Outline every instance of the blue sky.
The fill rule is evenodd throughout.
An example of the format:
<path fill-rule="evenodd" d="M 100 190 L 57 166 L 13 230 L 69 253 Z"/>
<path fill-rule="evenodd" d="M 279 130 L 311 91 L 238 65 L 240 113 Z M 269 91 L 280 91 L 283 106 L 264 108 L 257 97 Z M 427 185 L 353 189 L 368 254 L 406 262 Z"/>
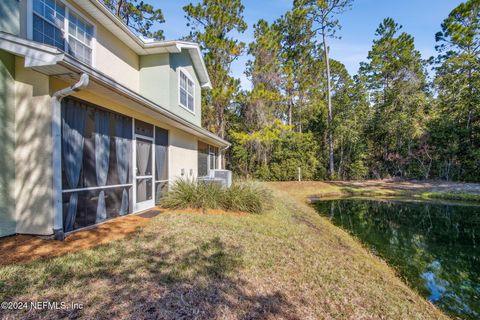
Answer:
<path fill-rule="evenodd" d="M 463 1 L 457 0 L 355 0 L 352 9 L 341 17 L 342 30 L 337 34 L 343 38 L 331 41 L 331 56 L 345 64 L 351 75 L 358 71 L 359 63 L 365 60 L 372 43 L 375 31 L 380 22 L 386 17 L 391 17 L 404 27 L 403 30 L 414 36 L 417 49 L 421 52 L 423 57 L 427 58 L 435 54 L 435 33 L 440 31 L 440 24 L 450 11 Z M 280 17 L 283 13 L 291 8 L 293 0 L 242 0 L 245 6 L 244 17 L 249 26 L 248 30 L 243 34 L 237 36 L 240 40 L 248 43 L 253 40 L 253 30 L 252 25 L 262 18 L 270 22 Z M 150 0 L 149 2 L 162 9 L 165 16 L 166 22 L 162 27 L 167 39 L 177 39 L 187 34 L 188 30 L 182 7 L 190 2 L 195 3 L 201 2 L 198 0 Z M 245 89 L 250 88 L 249 80 L 244 75 L 245 64 L 249 57 L 243 56 L 233 64 L 232 73 L 236 78 L 241 78 L 242 85 Z"/>

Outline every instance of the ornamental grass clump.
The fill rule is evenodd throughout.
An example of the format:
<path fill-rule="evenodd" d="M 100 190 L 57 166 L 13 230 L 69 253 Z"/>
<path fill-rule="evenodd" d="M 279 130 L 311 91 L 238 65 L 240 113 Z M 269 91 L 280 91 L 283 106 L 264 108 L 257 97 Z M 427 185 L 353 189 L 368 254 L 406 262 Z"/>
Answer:
<path fill-rule="evenodd" d="M 223 209 L 231 211 L 239 211 L 251 213 L 260 213 L 268 209 L 271 204 L 271 195 L 268 190 L 257 183 L 244 181 L 235 183 L 228 189 L 224 189 L 224 194 L 221 200 Z"/>
<path fill-rule="evenodd" d="M 205 210 L 212 209 L 222 209 L 226 211 L 238 211 L 257 214 L 263 212 L 269 208 L 271 204 L 271 195 L 269 191 L 258 183 L 246 181 L 235 182 L 229 189 L 215 183 L 201 182 L 197 182 L 189 180 L 178 180 L 173 185 L 170 191 L 162 201 L 162 206 L 165 208 L 179 209 L 192 208 Z"/>

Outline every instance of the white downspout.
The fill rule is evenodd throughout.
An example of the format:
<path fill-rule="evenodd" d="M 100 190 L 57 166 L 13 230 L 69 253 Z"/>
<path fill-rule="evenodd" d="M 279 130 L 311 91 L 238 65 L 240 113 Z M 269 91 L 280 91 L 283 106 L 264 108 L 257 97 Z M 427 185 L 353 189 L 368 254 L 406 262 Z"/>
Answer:
<path fill-rule="evenodd" d="M 54 220 L 54 227 L 53 229 L 55 240 L 64 240 L 62 198 L 62 178 L 61 163 L 62 159 L 61 154 L 61 146 L 62 142 L 61 137 L 61 102 L 63 98 L 73 93 L 81 90 L 88 86 L 89 80 L 88 74 L 83 73 L 78 82 L 71 86 L 55 92 L 52 97 L 52 132 L 53 146 L 52 159 L 53 181 L 53 198 Z"/>

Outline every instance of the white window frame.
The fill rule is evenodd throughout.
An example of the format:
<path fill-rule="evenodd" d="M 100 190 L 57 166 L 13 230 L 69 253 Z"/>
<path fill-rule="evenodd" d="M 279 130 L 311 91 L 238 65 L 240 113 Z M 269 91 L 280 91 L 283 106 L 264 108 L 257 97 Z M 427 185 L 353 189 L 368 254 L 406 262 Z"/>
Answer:
<path fill-rule="evenodd" d="M 96 39 L 96 27 L 94 23 L 93 23 L 83 15 L 75 9 L 70 9 L 67 4 L 66 7 L 66 15 L 65 28 L 65 32 L 67 36 L 65 38 L 66 48 L 66 52 L 68 55 L 68 45 L 69 39 L 70 37 L 75 38 L 74 39 L 90 49 L 91 49 L 91 66 L 94 66 L 95 49 Z M 77 38 L 77 37 L 70 34 L 69 25 L 70 12 L 71 12 L 79 17 L 92 26 L 93 30 L 92 38 L 90 46 L 86 43 Z M 86 62 L 81 61 L 84 63 Z"/>
<path fill-rule="evenodd" d="M 92 50 L 91 53 L 91 66 L 95 68 L 96 58 L 96 53 L 97 26 L 88 18 L 83 14 L 74 8 L 67 2 L 63 0 L 56 0 L 65 6 L 65 16 L 64 27 L 62 31 L 64 36 L 65 42 L 65 48 L 64 52 L 69 55 L 76 59 L 80 62 L 86 64 L 85 62 L 81 61 L 68 53 L 68 41 L 70 36 L 69 27 L 69 17 L 70 11 L 79 16 L 89 24 L 93 26 L 93 33 L 92 37 L 91 46 L 88 46 L 83 42 L 73 36 L 72 37 L 77 41 L 88 47 Z M 27 0 L 27 39 L 33 40 L 33 15 L 35 14 L 33 10 L 33 0 Z"/>
<path fill-rule="evenodd" d="M 218 154 L 219 153 L 215 154 L 215 150 L 216 148 L 218 153 L 219 148 L 209 144 L 208 163 L 208 168 L 209 174 L 210 176 L 210 171 L 219 169 L 218 168 Z M 215 161 L 213 161 L 215 168 L 210 168 L 212 161 L 211 157 L 215 157 L 214 158 Z"/>
<path fill-rule="evenodd" d="M 196 109 L 196 85 L 194 79 L 188 71 L 184 68 L 178 68 L 178 105 L 185 109 L 189 112 L 195 115 Z M 193 86 L 193 91 L 192 95 L 193 99 L 193 111 L 188 108 L 188 106 L 184 105 L 181 101 L 181 89 L 182 91 L 181 84 L 181 76 L 182 72 L 186 77 L 186 78 L 192 82 Z M 188 103 L 188 94 L 189 96 L 188 89 L 188 82 L 187 85 L 187 105 Z"/>
<path fill-rule="evenodd" d="M 199 142 L 207 145 L 208 146 L 207 157 L 207 174 L 204 176 L 198 176 L 201 177 L 208 177 L 212 176 L 212 171 L 221 169 L 220 162 L 219 163 L 220 155 L 220 151 L 221 153 L 220 147 L 215 146 L 203 141 L 204 140 L 197 140 L 197 162 L 198 160 L 198 156 L 200 152 L 198 146 Z M 217 149 L 216 160 L 215 158 L 214 164 L 215 168 L 211 168 L 211 157 L 215 157 L 215 149 Z"/>

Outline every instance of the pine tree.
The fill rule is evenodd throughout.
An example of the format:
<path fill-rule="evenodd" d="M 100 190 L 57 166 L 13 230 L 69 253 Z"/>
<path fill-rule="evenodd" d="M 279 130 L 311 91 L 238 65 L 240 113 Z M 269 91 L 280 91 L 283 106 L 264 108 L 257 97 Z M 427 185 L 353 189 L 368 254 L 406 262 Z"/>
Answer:
<path fill-rule="evenodd" d="M 478 159 L 480 155 L 480 0 L 471 0 L 461 4 L 452 11 L 442 24 L 442 30 L 436 36 L 438 54 L 436 69 L 435 87 L 438 93 L 436 118 L 432 125 L 432 131 L 433 143 L 438 146 L 439 157 L 437 165 L 437 174 L 446 179 L 465 179 L 478 181 L 480 166 Z"/>
<path fill-rule="evenodd" d="M 230 76 L 231 63 L 243 53 L 245 44 L 232 37 L 230 33 L 235 32 L 243 33 L 247 27 L 242 15 L 244 7 L 240 0 L 204 0 L 196 5 L 190 4 L 184 7 L 188 24 L 192 28 L 188 39 L 199 43 L 205 56 L 205 63 L 210 76 L 213 90 L 202 90 L 202 101 L 203 105 L 202 112 L 203 123 L 205 127 L 224 139 L 226 135 L 226 121 L 232 101 L 239 90 L 239 80 Z"/>
<path fill-rule="evenodd" d="M 302 130 L 303 116 L 307 102 L 307 93 L 314 83 L 313 79 L 315 75 L 311 72 L 317 55 L 315 45 L 313 41 L 312 25 L 310 20 L 306 16 L 306 10 L 296 9 L 289 11 L 275 22 L 275 27 L 280 31 L 280 45 L 281 47 L 279 59 L 281 66 L 281 80 L 280 85 L 283 96 L 283 101 L 286 111 L 284 118 L 289 125 L 295 125 L 300 133 Z"/>
<path fill-rule="evenodd" d="M 411 161 L 410 156 L 417 140 L 425 132 L 425 108 L 427 104 L 427 88 L 425 64 L 414 45 L 414 38 L 410 35 L 399 31 L 403 28 L 391 18 L 386 18 L 380 25 L 376 32 L 376 38 L 368 55 L 368 63 L 361 63 L 360 74 L 365 80 L 370 94 L 373 113 L 369 131 L 372 173 L 377 177 L 382 177 L 386 175 L 408 177 L 408 166 Z"/>
<path fill-rule="evenodd" d="M 282 97 L 280 92 L 281 80 L 281 67 L 279 59 L 281 35 L 275 25 L 270 25 L 264 20 L 260 20 L 254 27 L 254 41 L 250 43 L 248 53 L 254 58 L 247 62 L 246 76 L 251 80 L 253 87 L 249 95 L 249 100 L 246 105 L 245 116 L 246 124 L 252 127 L 253 130 L 257 130 L 268 124 L 272 124 L 276 118 L 281 118 L 283 111 L 279 107 Z"/>
<path fill-rule="evenodd" d="M 161 9 L 156 9 L 150 4 L 137 0 L 102 0 L 106 7 L 110 9 L 113 13 L 121 19 L 124 23 L 138 34 L 144 37 L 159 40 L 163 40 L 164 38 L 163 30 L 158 29 L 152 32 L 152 28 L 155 23 L 164 23 L 165 21 Z"/>
<path fill-rule="evenodd" d="M 331 81 L 331 74 L 329 53 L 328 38 L 334 37 L 336 32 L 340 27 L 339 21 L 337 17 L 351 7 L 353 0 L 294 0 L 294 6 L 307 9 L 307 16 L 312 20 L 313 30 L 314 34 L 318 34 L 321 39 L 321 43 L 323 47 L 323 53 L 326 70 L 328 117 L 328 129 L 329 151 L 329 168 L 330 178 L 333 178 L 335 173 L 334 164 L 334 151 L 333 130 L 332 126 L 333 116 Z"/>

